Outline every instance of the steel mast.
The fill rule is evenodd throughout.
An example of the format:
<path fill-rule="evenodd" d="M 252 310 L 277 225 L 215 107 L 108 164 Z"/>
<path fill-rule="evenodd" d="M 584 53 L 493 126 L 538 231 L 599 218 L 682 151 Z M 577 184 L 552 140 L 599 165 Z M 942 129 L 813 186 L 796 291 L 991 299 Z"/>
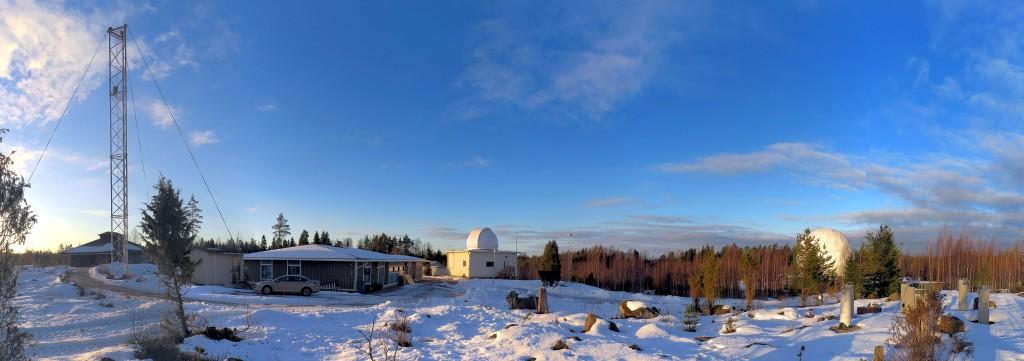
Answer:
<path fill-rule="evenodd" d="M 126 55 L 127 41 L 127 24 L 114 28 L 107 28 L 109 57 L 108 78 L 109 93 L 110 179 L 110 202 L 111 262 L 121 262 L 123 266 L 123 274 L 128 274 L 128 261 L 127 242 L 128 232 L 127 195 L 128 178 L 127 103 L 127 59 Z"/>

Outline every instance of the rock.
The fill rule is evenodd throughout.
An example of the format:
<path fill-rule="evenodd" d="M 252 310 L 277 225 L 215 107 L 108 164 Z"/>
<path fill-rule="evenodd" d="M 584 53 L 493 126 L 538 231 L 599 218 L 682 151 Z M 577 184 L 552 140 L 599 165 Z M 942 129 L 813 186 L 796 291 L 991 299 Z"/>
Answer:
<path fill-rule="evenodd" d="M 550 348 L 553 350 L 560 350 L 567 349 L 570 347 L 561 339 L 560 339 Z"/>
<path fill-rule="evenodd" d="M 620 317 L 625 318 L 652 319 L 660 315 L 659 311 L 656 307 L 638 306 L 632 303 L 632 308 L 628 306 L 634 301 L 622 301 L 619 307 Z"/>
<path fill-rule="evenodd" d="M 609 321 L 609 330 L 615 332 L 620 332 L 620 331 L 616 323 L 611 321 Z"/>
<path fill-rule="evenodd" d="M 590 313 L 588 313 L 584 326 L 583 331 L 585 333 L 589 332 L 597 320 L 597 318 L 594 314 Z"/>
<path fill-rule="evenodd" d="M 988 303 L 989 304 L 989 308 L 993 309 L 996 308 L 996 304 L 995 302 L 990 300 Z"/>
<path fill-rule="evenodd" d="M 571 336 L 567 339 L 570 339 L 576 341 L 581 341 L 581 338 L 577 336 Z"/>
<path fill-rule="evenodd" d="M 881 306 L 873 303 L 866 306 L 858 307 L 857 306 L 856 312 L 857 314 L 876 313 L 881 313 Z"/>
<path fill-rule="evenodd" d="M 948 335 L 952 335 L 956 333 L 965 331 L 965 323 L 960 319 L 954 316 L 948 315 L 942 315 L 939 320 L 938 325 L 938 330 L 943 333 Z"/>
<path fill-rule="evenodd" d="M 637 351 L 642 351 L 642 350 L 639 345 L 635 344 L 631 344 L 630 346 L 629 344 L 629 348 Z"/>
<path fill-rule="evenodd" d="M 537 309 L 537 298 L 531 295 L 527 295 L 526 297 L 520 297 L 516 291 L 511 291 L 506 295 L 506 300 L 511 310 L 512 309 Z"/>
<path fill-rule="evenodd" d="M 711 312 L 712 315 L 722 315 L 727 314 L 730 312 L 730 308 L 728 306 L 724 305 L 717 305 L 712 307 Z"/>

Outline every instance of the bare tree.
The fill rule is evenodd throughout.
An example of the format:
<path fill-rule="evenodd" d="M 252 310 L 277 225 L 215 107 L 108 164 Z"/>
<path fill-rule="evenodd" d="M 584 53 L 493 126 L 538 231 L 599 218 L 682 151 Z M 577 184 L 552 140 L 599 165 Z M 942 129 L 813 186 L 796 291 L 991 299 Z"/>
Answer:
<path fill-rule="evenodd" d="M 932 293 L 922 299 L 918 299 L 915 306 L 907 309 L 905 315 L 897 315 L 893 320 L 890 330 L 891 340 L 895 346 L 892 356 L 886 359 L 896 361 L 911 361 L 932 360 L 943 361 L 970 360 L 972 350 L 970 345 L 958 332 L 949 337 L 940 332 L 938 323 L 942 315 L 942 303 L 939 295 Z"/>
<path fill-rule="evenodd" d="M 17 328 L 17 309 L 12 305 L 17 289 L 16 285 L 18 274 L 13 253 L 13 246 L 23 244 L 30 229 L 36 222 L 36 217 L 24 198 L 24 191 L 29 185 L 25 183 L 24 179 L 13 171 L 13 160 L 6 154 L 0 153 L 0 360 L 29 360 L 24 354 L 24 347 L 30 336 Z M 0 136 L 8 131 L 0 128 Z"/>

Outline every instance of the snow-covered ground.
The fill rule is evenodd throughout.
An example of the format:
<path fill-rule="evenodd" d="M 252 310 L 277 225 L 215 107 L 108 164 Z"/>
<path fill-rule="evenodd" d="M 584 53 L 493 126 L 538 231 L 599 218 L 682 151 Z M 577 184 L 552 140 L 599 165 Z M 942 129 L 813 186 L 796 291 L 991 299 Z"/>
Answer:
<path fill-rule="evenodd" d="M 448 282 L 434 280 L 373 295 L 322 292 L 312 297 L 290 296 L 261 296 L 253 292 L 220 287 L 191 287 L 186 310 L 211 326 L 245 328 L 247 312 L 254 321 L 241 342 L 213 341 L 199 335 L 188 338 L 182 346 L 182 350 L 204 349 L 207 355 L 255 360 L 361 360 L 363 343 L 358 330 L 366 330 L 373 319 L 390 320 L 399 315 L 406 315 L 412 330 L 412 346 L 399 351 L 400 359 L 445 360 L 522 360 L 533 357 L 539 360 L 732 360 L 737 359 L 794 360 L 801 346 L 806 346 L 803 360 L 870 360 L 873 347 L 884 343 L 898 303 L 886 302 L 882 313 L 858 316 L 854 322 L 863 329 L 841 335 L 828 330 L 837 320 L 817 321 L 817 316 L 839 314 L 836 304 L 814 307 L 816 318 L 805 318 L 787 302 L 764 302 L 752 319 L 743 314 L 736 316 L 737 333 L 721 334 L 722 326 L 728 316 L 701 316 L 697 333 L 684 332 L 679 321 L 689 298 L 613 292 L 578 284 L 564 284 L 549 290 L 550 315 L 533 315 L 529 312 L 508 310 L 504 297 L 511 289 L 523 293 L 534 292 L 540 285 L 538 281 L 480 280 Z M 139 327 L 152 326 L 169 304 L 156 298 L 126 297 L 108 291 L 102 299 L 90 295 L 80 296 L 75 286 L 59 282 L 60 268 L 29 269 L 20 274 L 18 303 L 24 328 L 35 336 L 30 352 L 38 359 L 94 360 L 106 355 L 118 360 L 131 358 L 131 347 L 127 345 L 133 321 Z M 976 344 L 976 360 L 1024 360 L 1024 297 L 1008 294 L 994 294 L 993 325 L 967 324 L 967 338 Z M 599 322 L 589 333 L 581 333 L 587 312 L 609 319 L 617 314 L 619 301 L 633 300 L 661 309 L 665 315 L 651 320 L 614 319 L 621 332 L 610 331 L 606 322 Z M 94 270 L 92 274 L 105 282 L 128 288 L 157 290 L 155 280 L 142 269 L 132 271 L 145 279 L 109 280 Z M 974 312 L 948 311 L 964 319 L 974 319 Z M 947 309 L 956 304 L 956 293 L 946 293 Z M 560 339 L 570 346 L 565 350 L 550 349 Z M 696 336 L 714 336 L 710 341 L 700 342 Z M 740 300 L 722 300 L 723 305 L 737 304 Z M 868 304 L 869 300 L 857 300 L 857 306 Z"/>

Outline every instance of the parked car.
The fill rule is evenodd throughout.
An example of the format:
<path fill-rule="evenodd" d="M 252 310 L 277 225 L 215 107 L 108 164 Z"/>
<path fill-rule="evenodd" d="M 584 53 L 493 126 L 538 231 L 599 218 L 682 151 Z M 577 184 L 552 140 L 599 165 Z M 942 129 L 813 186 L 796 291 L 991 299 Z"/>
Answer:
<path fill-rule="evenodd" d="M 310 280 L 304 276 L 296 275 L 285 275 L 269 281 L 263 281 L 255 283 L 253 289 L 258 291 L 265 295 L 269 295 L 273 293 L 298 293 L 304 296 L 309 296 L 313 293 L 320 291 L 320 282 L 317 280 Z"/>

